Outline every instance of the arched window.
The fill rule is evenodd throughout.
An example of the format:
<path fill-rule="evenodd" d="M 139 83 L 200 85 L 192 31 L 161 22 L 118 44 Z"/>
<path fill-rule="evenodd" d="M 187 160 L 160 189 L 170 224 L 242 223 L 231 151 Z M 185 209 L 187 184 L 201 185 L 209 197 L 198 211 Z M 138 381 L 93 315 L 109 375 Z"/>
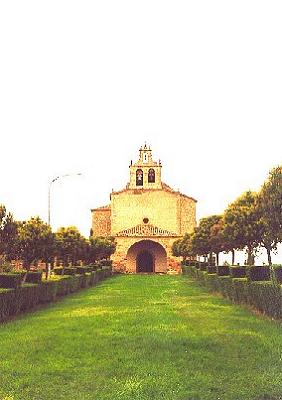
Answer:
<path fill-rule="evenodd" d="M 155 181 L 155 173 L 154 169 L 149 169 L 148 176 L 148 182 L 150 183 L 154 183 Z"/>
<path fill-rule="evenodd" d="M 143 186 L 143 171 L 140 169 L 139 168 L 136 172 L 136 186 Z"/>

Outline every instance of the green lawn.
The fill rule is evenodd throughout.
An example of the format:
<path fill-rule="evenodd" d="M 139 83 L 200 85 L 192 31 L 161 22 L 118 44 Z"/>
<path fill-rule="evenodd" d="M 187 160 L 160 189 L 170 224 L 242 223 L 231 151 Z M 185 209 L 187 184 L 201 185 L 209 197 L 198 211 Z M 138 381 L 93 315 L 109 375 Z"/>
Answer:
<path fill-rule="evenodd" d="M 282 399 L 282 324 L 252 314 L 248 311 L 225 300 L 212 295 L 185 276 L 124 275 L 114 277 L 36 312 L 25 315 L 0 327 L 0 399 L 19 400 L 57 400 L 61 399 L 68 400 L 165 400 L 274 400 Z"/>

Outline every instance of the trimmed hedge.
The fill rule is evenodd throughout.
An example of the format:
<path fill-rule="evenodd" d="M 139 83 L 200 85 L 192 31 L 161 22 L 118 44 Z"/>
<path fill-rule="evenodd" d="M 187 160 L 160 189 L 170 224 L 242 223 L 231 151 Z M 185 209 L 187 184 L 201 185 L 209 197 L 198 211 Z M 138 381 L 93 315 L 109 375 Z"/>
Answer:
<path fill-rule="evenodd" d="M 230 276 L 233 278 L 242 278 L 246 276 L 246 267 L 240 266 L 233 266 L 229 267 Z"/>
<path fill-rule="evenodd" d="M 268 267 L 230 267 L 230 276 L 214 274 L 199 270 L 195 267 L 183 267 L 182 272 L 189 275 L 193 278 L 197 279 L 200 284 L 204 285 L 212 291 L 222 293 L 224 297 L 229 298 L 233 303 L 245 304 L 250 306 L 265 314 L 269 315 L 270 317 L 282 319 L 282 285 L 278 284 L 274 281 L 270 280 L 270 272 Z M 233 277 L 237 275 L 241 275 L 248 270 L 248 277 Z"/>
<path fill-rule="evenodd" d="M 277 282 L 281 284 L 282 282 L 282 266 L 277 267 L 279 266 L 275 267 L 274 270 L 275 277 L 277 281 Z"/>
<path fill-rule="evenodd" d="M 207 272 L 210 274 L 215 274 L 217 271 L 215 266 L 210 265 L 208 266 L 207 267 Z"/>
<path fill-rule="evenodd" d="M 62 267 L 56 267 L 52 269 L 54 270 L 53 271 L 55 275 L 63 275 L 64 268 Z"/>
<path fill-rule="evenodd" d="M 29 283 L 40 283 L 42 280 L 42 271 L 30 271 L 27 273 L 26 282 Z"/>
<path fill-rule="evenodd" d="M 81 266 L 77 266 L 76 269 L 76 273 L 79 274 L 86 274 L 88 272 L 88 268 L 86 267 Z"/>
<path fill-rule="evenodd" d="M 75 275 L 77 270 L 77 267 L 66 267 L 65 269 L 64 267 L 63 274 L 64 275 Z"/>
<path fill-rule="evenodd" d="M 229 267 L 224 265 L 222 266 L 218 266 L 216 267 L 216 271 L 219 276 L 228 276 L 229 274 Z"/>
<path fill-rule="evenodd" d="M 108 266 L 112 266 L 112 260 L 106 259 L 102 259 L 98 262 L 101 267 Z"/>
<path fill-rule="evenodd" d="M 42 281 L 40 285 L 39 303 L 46 303 L 55 301 L 57 294 L 59 283 L 61 281 L 50 281 L 46 280 L 48 281 Z"/>
<path fill-rule="evenodd" d="M 265 266 L 258 266 L 260 267 L 254 266 L 248 266 L 247 269 L 247 278 L 251 281 L 265 281 L 270 280 L 270 271 L 269 267 Z"/>
<path fill-rule="evenodd" d="M 22 275 L 19 273 L 0 273 L 0 287 L 5 288 L 19 288 L 22 282 Z"/>
<path fill-rule="evenodd" d="M 22 274 L 1 274 L 9 278 L 3 278 L 2 281 L 9 284 L 17 284 L 16 288 L 0 288 L 0 322 L 7 320 L 10 317 L 31 309 L 38 305 L 54 301 L 61 296 L 63 296 L 76 291 L 80 289 L 95 285 L 99 281 L 111 275 L 113 270 L 110 266 L 106 266 L 101 269 L 83 274 L 58 276 L 55 280 L 43 281 L 36 284 L 30 283 L 26 283 L 20 286 L 22 279 Z"/>
<path fill-rule="evenodd" d="M 182 265 L 182 274 L 187 275 L 189 274 L 189 267 L 185 265 Z"/>

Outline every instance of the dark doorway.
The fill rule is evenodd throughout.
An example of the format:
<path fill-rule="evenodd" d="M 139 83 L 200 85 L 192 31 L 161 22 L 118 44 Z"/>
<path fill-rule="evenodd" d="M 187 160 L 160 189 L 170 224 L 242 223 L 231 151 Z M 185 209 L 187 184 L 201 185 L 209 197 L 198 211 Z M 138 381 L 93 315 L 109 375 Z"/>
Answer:
<path fill-rule="evenodd" d="M 154 272 L 154 263 L 153 256 L 150 252 L 145 250 L 145 251 L 140 252 L 137 257 L 137 272 Z"/>

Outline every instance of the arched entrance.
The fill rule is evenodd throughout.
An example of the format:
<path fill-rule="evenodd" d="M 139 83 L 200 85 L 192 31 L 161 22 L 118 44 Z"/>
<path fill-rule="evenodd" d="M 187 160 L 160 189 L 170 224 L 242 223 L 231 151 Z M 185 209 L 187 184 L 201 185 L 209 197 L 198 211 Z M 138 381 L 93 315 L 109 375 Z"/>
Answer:
<path fill-rule="evenodd" d="M 145 250 L 143 251 L 142 251 L 137 255 L 136 264 L 136 272 L 154 272 L 154 261 L 153 256 L 149 251 Z"/>
<path fill-rule="evenodd" d="M 166 251 L 163 246 L 159 243 L 152 240 L 142 240 L 135 243 L 128 249 L 127 254 L 127 270 L 134 272 L 147 272 L 151 273 L 158 272 L 167 272 L 167 255 Z"/>

